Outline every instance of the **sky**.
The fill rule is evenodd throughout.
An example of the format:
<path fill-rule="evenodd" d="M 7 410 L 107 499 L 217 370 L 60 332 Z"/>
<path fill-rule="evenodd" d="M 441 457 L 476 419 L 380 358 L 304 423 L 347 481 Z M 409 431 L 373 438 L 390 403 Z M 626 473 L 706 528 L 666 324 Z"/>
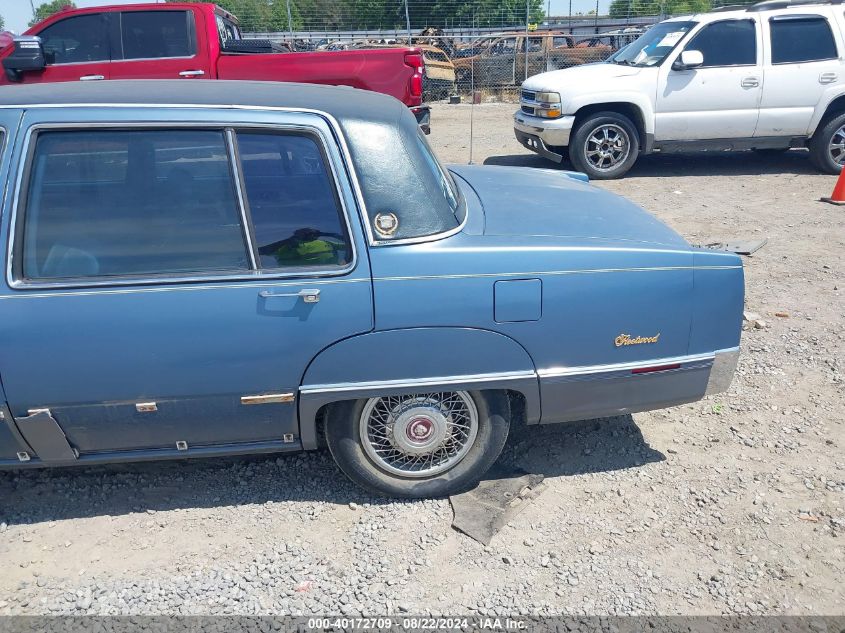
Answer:
<path fill-rule="evenodd" d="M 31 3 L 36 6 L 43 4 L 46 0 L 4 0 L 0 0 L 0 13 L 5 21 L 5 29 L 20 33 L 25 30 L 32 15 Z M 75 0 L 77 7 L 87 7 L 101 5 L 107 5 L 130 4 L 145 1 L 156 1 L 154 0 Z M 551 0 L 551 15 L 567 15 L 569 10 L 569 0 Z M 595 0 L 572 0 L 572 8 L 574 13 L 585 12 L 595 8 Z M 599 0 L 601 13 L 606 12 L 610 0 Z M 550 0 L 545 0 L 548 7 Z"/>

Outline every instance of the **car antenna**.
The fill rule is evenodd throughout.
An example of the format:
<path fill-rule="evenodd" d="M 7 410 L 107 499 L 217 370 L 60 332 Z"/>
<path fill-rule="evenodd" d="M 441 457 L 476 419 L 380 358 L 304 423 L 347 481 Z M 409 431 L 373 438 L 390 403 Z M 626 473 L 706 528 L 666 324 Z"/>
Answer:
<path fill-rule="evenodd" d="M 469 160 L 468 164 L 473 166 L 474 148 L 474 112 L 476 101 L 476 97 L 474 85 L 474 56 L 471 62 L 471 101 L 470 124 Z"/>

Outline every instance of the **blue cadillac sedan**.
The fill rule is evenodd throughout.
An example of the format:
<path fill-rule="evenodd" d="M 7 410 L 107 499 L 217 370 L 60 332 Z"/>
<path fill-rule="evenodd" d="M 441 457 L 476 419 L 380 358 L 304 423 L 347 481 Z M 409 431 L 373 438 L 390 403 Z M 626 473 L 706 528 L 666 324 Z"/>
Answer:
<path fill-rule="evenodd" d="M 514 168 L 440 165 L 408 109 L 389 97 L 347 88 L 246 82 L 114 82 L 99 84 L 56 84 L 0 88 L 2 219 L 5 271 L 0 287 L 0 467 L 20 468 L 315 449 L 325 441 L 343 473 L 364 487 L 393 496 L 438 497 L 471 487 L 498 457 L 512 425 L 534 425 L 623 414 L 691 402 L 728 387 L 737 362 L 744 288 L 742 263 L 736 256 L 693 248 L 672 230 L 638 207 L 565 172 Z"/>

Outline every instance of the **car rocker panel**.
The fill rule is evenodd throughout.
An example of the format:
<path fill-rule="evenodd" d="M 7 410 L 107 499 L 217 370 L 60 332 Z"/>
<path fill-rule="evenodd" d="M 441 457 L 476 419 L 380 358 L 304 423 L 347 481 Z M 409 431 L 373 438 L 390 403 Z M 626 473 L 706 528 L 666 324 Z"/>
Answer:
<path fill-rule="evenodd" d="M 691 248 L 680 236 L 637 206 L 586 183 L 582 174 L 500 167 L 440 166 L 408 110 L 388 97 L 325 87 L 218 82 L 183 88 L 166 81 L 143 86 L 114 82 L 109 86 L 0 89 L 0 125 L 5 136 L 1 172 L 8 191 L 0 231 L 9 236 L 5 285 L 0 291 L 2 403 L 0 466 L 16 468 L 315 449 L 325 440 L 344 474 L 371 490 L 395 496 L 431 497 L 466 489 L 476 483 L 502 450 L 511 423 L 549 423 L 623 414 L 689 402 L 728 388 L 737 361 L 743 297 L 742 264 L 737 256 Z"/>

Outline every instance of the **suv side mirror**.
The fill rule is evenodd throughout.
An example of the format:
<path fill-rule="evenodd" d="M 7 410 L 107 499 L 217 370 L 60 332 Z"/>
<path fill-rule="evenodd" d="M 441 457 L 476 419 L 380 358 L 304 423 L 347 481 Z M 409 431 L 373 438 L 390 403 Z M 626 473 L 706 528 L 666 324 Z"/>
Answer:
<path fill-rule="evenodd" d="M 40 36 L 16 36 L 13 41 L 13 50 L 2 62 L 8 79 L 13 82 L 20 82 L 22 73 L 29 71 L 42 71 L 46 66 L 46 60 Z"/>
<path fill-rule="evenodd" d="M 703 54 L 697 50 L 684 50 L 672 65 L 673 70 L 686 70 L 702 66 L 704 62 Z"/>

